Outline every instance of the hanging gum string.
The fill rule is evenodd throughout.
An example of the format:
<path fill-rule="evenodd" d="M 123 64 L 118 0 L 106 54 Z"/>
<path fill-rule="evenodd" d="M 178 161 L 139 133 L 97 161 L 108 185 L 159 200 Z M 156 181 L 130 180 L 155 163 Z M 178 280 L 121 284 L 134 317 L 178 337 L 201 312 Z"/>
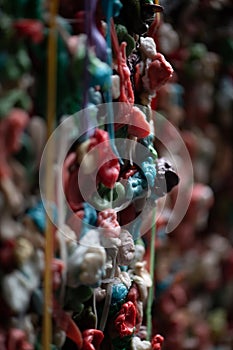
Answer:
<path fill-rule="evenodd" d="M 53 132 L 56 110 L 56 77 L 57 63 L 56 58 L 57 48 L 56 31 L 55 33 L 56 23 L 56 18 L 58 10 L 58 0 L 50 0 L 49 4 L 49 28 L 50 28 L 48 36 L 48 55 L 47 88 L 47 127 L 48 139 Z M 52 272 L 51 268 L 53 255 L 53 226 L 47 215 L 46 220 L 46 227 L 45 238 L 46 242 L 45 247 L 45 260 L 44 283 L 44 304 L 43 317 L 42 338 L 43 350 L 49 350 L 52 342 L 52 307 L 53 309 L 52 300 Z M 46 200 L 49 205 L 48 209 L 52 215 L 52 206 L 49 204 L 52 204 L 54 183 L 53 178 L 53 151 L 54 145 L 51 145 L 48 150 L 46 165 Z"/>
<path fill-rule="evenodd" d="M 152 283 L 152 286 L 149 288 L 147 306 L 146 310 L 147 328 L 147 340 L 149 341 L 151 340 L 152 326 L 152 307 L 154 295 L 154 274 L 155 254 L 155 249 L 156 229 L 156 207 L 153 208 L 152 217 L 152 227 L 151 232 L 150 253 L 150 275 Z"/>

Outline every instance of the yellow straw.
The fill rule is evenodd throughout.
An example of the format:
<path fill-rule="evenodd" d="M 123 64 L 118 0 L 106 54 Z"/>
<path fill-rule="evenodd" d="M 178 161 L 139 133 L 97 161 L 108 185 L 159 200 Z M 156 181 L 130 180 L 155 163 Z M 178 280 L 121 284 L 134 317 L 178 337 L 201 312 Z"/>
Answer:
<path fill-rule="evenodd" d="M 152 285 L 149 289 L 148 296 L 146 313 L 147 323 L 147 340 L 150 341 L 151 339 L 153 327 L 152 326 L 152 308 L 154 297 L 154 279 L 155 259 L 155 250 L 156 230 L 156 207 L 154 207 L 152 213 L 152 227 L 151 232 L 150 253 L 150 275 L 152 283 Z M 158 21 L 160 21 L 160 13 L 156 13 Z M 159 6 L 159 0 L 155 0 L 155 4 Z"/>
<path fill-rule="evenodd" d="M 48 68 L 47 75 L 47 126 L 48 138 L 52 134 L 55 122 L 56 108 L 56 89 L 57 61 L 56 63 L 57 45 L 56 19 L 58 8 L 58 0 L 49 0 L 49 23 L 48 46 L 48 59 L 47 64 Z M 53 254 L 53 226 L 47 215 L 46 222 L 45 243 L 45 261 L 44 284 L 44 303 L 42 337 L 43 350 L 50 350 L 50 346 L 52 342 L 52 288 L 52 270 L 51 270 Z M 53 175 L 53 144 L 48 150 L 46 165 L 46 200 L 48 204 L 49 215 L 52 216 L 52 209 L 51 204 L 53 201 L 53 192 L 54 186 Z"/>
<path fill-rule="evenodd" d="M 160 12 L 156 13 L 158 21 L 159 23 L 160 19 L 160 13 L 158 13 Z M 159 5 L 159 0 L 155 0 L 155 4 L 158 5 Z"/>

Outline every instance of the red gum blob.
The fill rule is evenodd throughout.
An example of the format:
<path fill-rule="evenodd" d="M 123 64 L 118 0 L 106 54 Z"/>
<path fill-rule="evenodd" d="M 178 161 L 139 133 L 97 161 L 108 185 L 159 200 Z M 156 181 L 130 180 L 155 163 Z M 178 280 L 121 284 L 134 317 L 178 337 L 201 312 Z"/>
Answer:
<path fill-rule="evenodd" d="M 119 237 L 120 233 L 120 228 L 119 224 L 117 220 L 117 215 L 114 209 L 108 209 L 103 211 L 98 214 L 97 225 L 100 227 L 104 228 L 106 231 L 106 236 L 115 238 Z"/>
<path fill-rule="evenodd" d="M 142 322 L 142 316 L 141 314 L 138 306 L 137 303 L 139 299 L 139 291 L 137 285 L 134 283 L 130 289 L 128 294 L 127 297 L 127 301 L 131 301 L 135 306 L 136 310 L 136 322 L 135 328 L 136 326 L 136 332 L 139 332 Z"/>
<path fill-rule="evenodd" d="M 26 339 L 26 335 L 24 331 L 19 329 L 13 328 L 11 328 L 8 334 L 7 345 L 6 349 L 9 350 L 33 350 L 34 348 L 33 346 L 28 343 Z"/>
<path fill-rule="evenodd" d="M 93 137 L 91 138 L 90 143 L 88 151 L 104 142 L 104 147 L 98 147 L 98 159 L 96 159 L 97 164 L 103 164 L 99 169 L 97 176 L 99 181 L 103 183 L 107 188 L 113 188 L 118 178 L 120 170 L 120 165 L 118 159 L 113 152 L 110 145 L 108 133 L 104 130 L 96 129 Z M 106 159 L 110 159 L 105 162 L 103 161 Z"/>
<path fill-rule="evenodd" d="M 150 125 L 145 118 L 145 116 L 143 112 L 138 108 L 134 106 L 130 114 L 130 123 L 128 126 L 128 133 L 131 135 L 138 137 L 139 139 L 142 138 L 149 136 L 150 132 Z"/>
<path fill-rule="evenodd" d="M 120 77 L 121 84 L 120 85 L 120 93 L 119 102 L 124 102 L 132 104 L 134 103 L 134 95 L 130 78 L 130 71 L 127 65 L 126 58 L 126 48 L 127 44 L 123 41 L 120 46 L 117 59 L 118 63 L 118 73 Z"/>
<path fill-rule="evenodd" d="M 155 335 L 152 340 L 151 344 L 152 346 L 152 350 L 161 350 L 162 342 L 163 344 L 164 338 L 160 335 Z"/>
<path fill-rule="evenodd" d="M 95 329 L 87 329 L 89 330 L 85 330 L 82 334 L 83 338 L 83 345 L 82 350 L 98 350 L 101 343 L 104 337 L 104 335 L 102 331 Z"/>
<path fill-rule="evenodd" d="M 124 337 L 127 336 L 132 335 L 135 329 L 136 323 L 136 308 L 134 304 L 130 301 L 126 302 L 128 303 L 123 304 L 114 322 L 116 328 L 119 333 L 120 337 Z"/>
<path fill-rule="evenodd" d="M 149 89 L 152 91 L 156 91 L 157 90 L 163 85 L 171 78 L 173 73 L 173 69 L 171 65 L 168 63 L 163 55 L 159 53 L 157 53 L 154 59 L 150 65 L 148 69 L 148 71 Z"/>
<path fill-rule="evenodd" d="M 21 145 L 20 140 L 21 135 L 29 120 L 28 114 L 24 111 L 18 108 L 13 108 L 9 113 L 4 119 L 0 120 L 0 151 L 1 149 L 0 156 L 0 178 L 9 177 L 11 173 L 10 167 L 8 163 L 8 158 L 13 154 L 19 151 Z"/>
<path fill-rule="evenodd" d="M 18 34 L 23 37 L 29 38 L 31 39 L 33 43 L 37 44 L 41 42 L 42 41 L 44 37 L 44 33 L 43 32 L 44 28 L 42 22 L 39 21 L 34 19 L 18 19 L 14 24 L 14 26 Z"/>

